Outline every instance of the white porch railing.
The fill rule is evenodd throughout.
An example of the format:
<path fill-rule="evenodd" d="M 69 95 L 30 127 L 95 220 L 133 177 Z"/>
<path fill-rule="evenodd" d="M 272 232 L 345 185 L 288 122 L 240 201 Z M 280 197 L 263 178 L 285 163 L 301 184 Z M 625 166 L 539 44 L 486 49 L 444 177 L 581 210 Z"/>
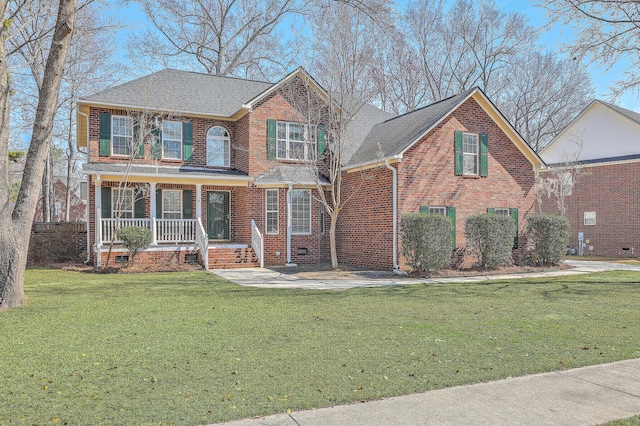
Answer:
<path fill-rule="evenodd" d="M 254 251 L 260 262 L 260 267 L 264 267 L 264 242 L 263 237 L 258 228 L 255 220 L 251 220 L 251 234 L 252 236 L 251 241 L 252 247 Z"/>
<path fill-rule="evenodd" d="M 209 270 L 208 261 L 208 236 L 205 231 L 202 223 L 201 218 L 198 218 L 195 228 L 196 228 L 196 244 L 200 251 L 204 264 L 205 270 Z"/>
<path fill-rule="evenodd" d="M 113 240 L 114 243 L 120 243 L 120 241 L 115 234 L 118 229 L 134 226 L 150 229 L 151 219 L 135 218 L 122 218 L 118 219 L 112 218 L 102 218 L 101 221 L 102 231 L 101 235 L 103 243 L 109 243 Z"/>
<path fill-rule="evenodd" d="M 156 232 L 156 236 L 155 241 L 158 243 L 169 243 L 192 242 L 196 242 L 196 220 L 192 219 L 154 219 Z"/>

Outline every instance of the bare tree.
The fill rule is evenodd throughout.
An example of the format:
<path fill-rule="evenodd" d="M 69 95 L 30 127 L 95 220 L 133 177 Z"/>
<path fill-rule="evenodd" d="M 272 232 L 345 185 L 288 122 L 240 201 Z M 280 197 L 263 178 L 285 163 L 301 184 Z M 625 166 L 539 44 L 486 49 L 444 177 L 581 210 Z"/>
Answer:
<path fill-rule="evenodd" d="M 577 35 L 576 39 L 569 45 L 563 46 L 577 59 L 589 58 L 594 62 L 610 69 L 622 59 L 627 59 L 626 70 L 622 79 L 616 82 L 615 86 L 611 88 L 613 98 L 617 98 L 628 90 L 640 95 L 640 56 L 638 52 L 638 42 L 640 38 L 640 3 L 636 1 L 592 0 L 539 0 L 536 5 L 545 8 L 551 21 L 549 25 L 556 23 L 570 27 Z"/>
<path fill-rule="evenodd" d="M 0 235 L 0 310 L 18 306 L 24 302 L 24 274 L 30 235 L 29 231 L 36 206 L 39 185 L 42 179 L 54 117 L 67 52 L 71 42 L 77 4 L 76 0 L 60 0 L 54 29 L 43 72 L 42 85 L 33 126 L 32 137 L 26 160 L 21 187 L 13 210 L 9 208 L 8 145 L 9 138 L 10 110 L 9 100 L 11 89 L 7 66 L 7 40 L 12 36 L 10 23 L 20 11 L 24 3 L 16 3 L 0 0 L 0 11 L 4 24 L 0 30 L 0 200 L 3 212 L 11 212 L 0 217 L 0 227 L 3 231 Z"/>
<path fill-rule="evenodd" d="M 165 67 L 194 69 L 217 75 L 231 75 L 252 78 L 284 74 L 290 53 L 284 49 L 278 27 L 285 18 L 302 10 L 309 0 L 137 0 L 154 28 L 134 36 L 131 44 L 131 58 L 142 57 L 146 62 L 149 58 L 160 59 Z"/>
<path fill-rule="evenodd" d="M 509 121 L 530 144 L 535 151 L 540 151 L 571 122 L 574 118 L 593 99 L 593 87 L 588 73 L 579 62 L 571 60 L 562 60 L 552 53 L 541 53 L 535 52 L 517 58 L 509 69 L 511 77 L 511 83 L 503 88 L 494 99 Z"/>

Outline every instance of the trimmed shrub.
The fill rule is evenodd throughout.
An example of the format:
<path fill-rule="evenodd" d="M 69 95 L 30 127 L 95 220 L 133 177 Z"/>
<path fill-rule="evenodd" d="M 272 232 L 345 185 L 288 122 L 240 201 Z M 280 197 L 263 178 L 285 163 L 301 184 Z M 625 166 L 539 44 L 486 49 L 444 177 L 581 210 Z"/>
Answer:
<path fill-rule="evenodd" d="M 415 271 L 427 271 L 443 269 L 451 263 L 451 243 L 450 223 L 448 218 L 442 215 L 433 214 L 408 213 L 401 216 L 400 225 L 400 234 L 402 245 L 402 253 L 410 267 Z"/>
<path fill-rule="evenodd" d="M 478 266 L 485 268 L 492 268 L 505 265 L 511 263 L 512 249 L 514 243 L 515 227 L 513 219 L 509 216 L 494 214 L 480 214 L 469 217 L 466 221 L 465 226 L 465 234 L 469 251 L 478 258 Z"/>
<path fill-rule="evenodd" d="M 549 264 L 554 265 L 559 263 L 564 259 L 569 241 L 570 231 L 570 225 L 568 220 L 565 216 L 546 214 L 536 214 L 528 217 L 527 237 L 529 245 L 533 245 L 533 250 L 528 257 L 531 264 Z"/>
<path fill-rule="evenodd" d="M 148 228 L 133 226 L 123 228 L 118 231 L 118 237 L 122 242 L 123 246 L 130 252 L 131 258 L 131 262 L 133 265 L 135 256 L 150 246 L 152 239 L 152 233 Z"/>

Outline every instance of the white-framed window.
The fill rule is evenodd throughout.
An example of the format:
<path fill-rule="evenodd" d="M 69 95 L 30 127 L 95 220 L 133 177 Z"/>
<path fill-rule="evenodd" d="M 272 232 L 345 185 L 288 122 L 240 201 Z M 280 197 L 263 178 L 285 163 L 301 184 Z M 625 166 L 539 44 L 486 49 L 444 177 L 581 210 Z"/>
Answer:
<path fill-rule="evenodd" d="M 587 212 L 585 210 L 584 215 L 584 225 L 596 225 L 596 213 L 595 211 L 591 211 Z"/>
<path fill-rule="evenodd" d="M 572 195 L 573 183 L 573 174 L 568 171 L 562 173 L 558 175 L 558 179 L 560 187 L 560 194 L 563 196 L 568 196 Z"/>
<path fill-rule="evenodd" d="M 88 182 L 86 181 L 82 181 L 79 186 L 80 198 L 83 201 L 87 201 L 88 199 Z"/>
<path fill-rule="evenodd" d="M 132 117 L 111 115 L 111 143 L 112 155 L 117 156 L 128 156 L 132 154 L 133 140 L 133 121 Z"/>
<path fill-rule="evenodd" d="M 182 219 L 182 190 L 162 190 L 162 219 Z"/>
<path fill-rule="evenodd" d="M 133 218 L 134 208 L 134 202 L 133 189 L 129 188 L 117 189 L 119 188 L 112 188 L 112 218 Z"/>
<path fill-rule="evenodd" d="M 162 123 L 162 158 L 167 159 L 182 159 L 182 141 L 183 137 L 182 132 L 182 122 L 176 121 L 166 121 Z"/>
<path fill-rule="evenodd" d="M 508 208 L 495 208 L 495 214 L 499 215 L 510 216 L 510 209 Z"/>
<path fill-rule="evenodd" d="M 207 133 L 206 139 L 207 147 L 206 161 L 208 166 L 230 167 L 230 137 L 228 132 L 222 126 L 213 126 Z"/>
<path fill-rule="evenodd" d="M 291 214 L 292 234 L 311 234 L 311 194 L 309 190 L 291 190 Z"/>
<path fill-rule="evenodd" d="M 446 216 L 447 215 L 447 211 L 446 207 L 438 206 L 429 206 L 428 209 L 428 214 L 438 214 Z"/>
<path fill-rule="evenodd" d="M 468 175 L 478 175 L 479 171 L 479 142 L 477 134 L 467 133 L 463 133 L 463 174 Z"/>
<path fill-rule="evenodd" d="M 278 196 L 279 194 L 278 189 L 266 189 L 266 234 L 278 234 Z"/>
<path fill-rule="evenodd" d="M 305 160 L 311 160 L 315 159 L 317 150 L 316 145 L 316 135 L 317 129 L 315 125 L 307 125 L 296 123 L 277 121 L 277 159 Z"/>

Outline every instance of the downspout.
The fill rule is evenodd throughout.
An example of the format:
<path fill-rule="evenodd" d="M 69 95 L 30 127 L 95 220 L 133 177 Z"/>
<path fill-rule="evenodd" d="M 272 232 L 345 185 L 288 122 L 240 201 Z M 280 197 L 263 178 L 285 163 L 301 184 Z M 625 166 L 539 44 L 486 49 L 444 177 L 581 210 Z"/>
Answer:
<path fill-rule="evenodd" d="M 386 160 L 385 163 L 386 168 L 392 171 L 393 177 L 393 262 L 394 272 L 399 270 L 397 251 L 398 250 L 397 243 L 397 172 L 396 168 L 391 166 L 389 160 Z"/>
<path fill-rule="evenodd" d="M 86 251 L 87 253 L 87 257 L 84 263 L 87 264 L 89 263 L 91 256 L 91 252 L 90 239 L 88 233 L 89 233 L 90 221 L 89 196 L 90 189 L 89 184 L 90 178 L 87 175 L 86 179 L 87 187 L 87 196 L 86 217 L 87 243 L 87 247 Z M 86 152 L 87 158 L 87 162 L 91 161 L 90 160 L 89 155 L 90 155 L 89 142 L 89 118 L 88 114 L 84 113 L 77 108 L 77 113 L 86 118 L 87 126 L 87 133 L 86 137 L 87 143 L 87 148 Z"/>
<path fill-rule="evenodd" d="M 289 184 L 287 194 L 287 259 L 286 266 L 298 266 L 293 264 L 291 258 L 291 229 L 292 225 L 291 216 L 292 211 L 291 204 L 291 198 L 292 184 Z"/>

